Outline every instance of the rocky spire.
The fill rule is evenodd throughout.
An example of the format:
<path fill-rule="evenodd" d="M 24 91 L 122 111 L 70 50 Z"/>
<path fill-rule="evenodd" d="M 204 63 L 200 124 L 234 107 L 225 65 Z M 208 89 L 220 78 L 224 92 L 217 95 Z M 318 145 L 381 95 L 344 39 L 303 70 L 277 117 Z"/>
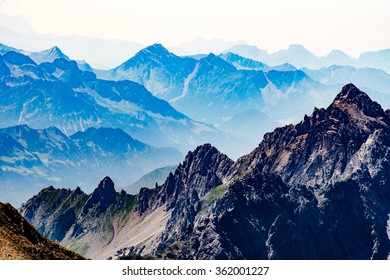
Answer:
<path fill-rule="evenodd" d="M 116 199 L 116 192 L 114 186 L 114 184 L 110 177 L 105 177 L 99 184 L 98 186 L 90 196 L 85 204 L 83 208 L 83 212 L 85 215 L 88 211 L 90 207 L 91 209 L 94 205 L 98 205 L 98 212 L 101 213 L 105 211 L 111 204 L 115 203 Z"/>

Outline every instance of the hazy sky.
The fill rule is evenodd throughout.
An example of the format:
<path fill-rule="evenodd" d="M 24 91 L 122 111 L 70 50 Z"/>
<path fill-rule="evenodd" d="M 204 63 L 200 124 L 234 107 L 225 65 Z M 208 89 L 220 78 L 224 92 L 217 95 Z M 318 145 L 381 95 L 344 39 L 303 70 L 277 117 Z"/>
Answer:
<path fill-rule="evenodd" d="M 274 51 L 285 48 L 294 43 L 302 44 L 316 54 L 323 55 L 334 49 L 340 49 L 355 57 L 362 51 L 390 48 L 390 0 L 328 0 L 324 1 L 302 0 L 179 0 L 0 0 L 0 13 L 23 16 L 38 33 L 49 33 L 59 35 L 77 34 L 105 38 L 117 38 L 147 44 L 159 42 L 169 46 L 189 41 L 198 35 L 208 39 L 217 38 L 229 41 L 243 40 L 260 48 Z"/>

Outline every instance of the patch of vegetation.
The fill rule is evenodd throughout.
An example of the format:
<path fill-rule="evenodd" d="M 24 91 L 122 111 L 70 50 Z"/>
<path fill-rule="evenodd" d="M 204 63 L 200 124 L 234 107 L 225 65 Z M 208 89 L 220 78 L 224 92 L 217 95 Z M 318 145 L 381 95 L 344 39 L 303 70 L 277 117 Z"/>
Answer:
<path fill-rule="evenodd" d="M 116 209 L 114 210 L 115 214 L 114 216 L 118 217 L 122 217 L 119 221 L 121 225 L 123 225 L 127 223 L 132 213 L 135 206 L 137 200 L 137 196 L 133 195 L 126 195 L 126 197 L 122 198 Z M 120 199 L 120 197 L 117 198 Z"/>
<path fill-rule="evenodd" d="M 76 214 L 79 214 L 82 209 L 82 208 L 85 204 L 88 198 L 88 196 L 86 195 L 82 195 L 84 196 L 80 196 L 75 202 L 75 210 Z"/>
<path fill-rule="evenodd" d="M 114 228 L 114 227 L 111 222 L 110 216 L 108 215 L 109 216 L 105 216 L 102 222 L 102 232 L 100 238 L 101 242 L 103 243 L 103 247 L 107 245 L 113 240 L 115 231 Z"/>
<path fill-rule="evenodd" d="M 222 196 L 226 191 L 228 187 L 226 184 L 222 184 L 209 191 L 206 195 L 202 200 L 205 205 L 209 205 L 210 204 L 218 198 L 222 197 Z"/>

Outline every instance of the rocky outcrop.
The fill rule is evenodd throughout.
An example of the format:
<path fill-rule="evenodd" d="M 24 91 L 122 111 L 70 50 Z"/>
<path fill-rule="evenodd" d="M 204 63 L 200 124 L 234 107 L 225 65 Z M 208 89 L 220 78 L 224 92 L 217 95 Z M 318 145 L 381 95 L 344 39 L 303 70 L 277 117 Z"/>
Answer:
<path fill-rule="evenodd" d="M 105 212 L 109 206 L 116 202 L 116 194 L 117 194 L 115 190 L 113 181 L 109 177 L 105 177 L 99 184 L 97 188 L 95 189 L 86 202 L 82 210 L 82 214 L 87 214 L 92 207 L 96 207 L 94 212 L 97 216 Z"/>
<path fill-rule="evenodd" d="M 167 209 L 173 209 L 181 196 L 189 197 L 189 192 L 195 192 L 197 196 L 202 197 L 210 191 L 210 190 L 223 183 L 223 178 L 230 170 L 234 162 L 227 156 L 219 152 L 216 148 L 209 144 L 205 144 L 196 148 L 193 152 L 189 152 L 182 163 L 177 168 L 174 174 L 170 173 L 166 181 L 162 186 L 159 192 L 160 203 L 167 203 Z"/>

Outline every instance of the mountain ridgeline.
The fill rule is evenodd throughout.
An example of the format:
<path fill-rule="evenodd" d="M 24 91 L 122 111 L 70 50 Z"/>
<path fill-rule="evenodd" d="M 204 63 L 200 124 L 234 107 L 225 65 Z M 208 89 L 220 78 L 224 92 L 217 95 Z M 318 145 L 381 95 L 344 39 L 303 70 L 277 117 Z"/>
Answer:
<path fill-rule="evenodd" d="M 46 188 L 24 204 L 20 210 L 23 216 L 43 234 L 88 257 L 125 259 L 140 255 L 169 259 L 384 259 L 390 258 L 390 112 L 384 110 L 366 94 L 351 84 L 344 86 L 327 109 L 315 109 L 311 116 L 305 116 L 299 124 L 285 126 L 265 135 L 264 139 L 253 152 L 240 158 L 235 162 L 209 144 L 203 145 L 188 153 L 183 162 L 168 177 L 164 183 L 153 189 L 142 188 L 137 195 L 115 192 L 111 179 L 105 178 L 94 192 L 88 196 L 79 189 L 73 190 Z"/>

